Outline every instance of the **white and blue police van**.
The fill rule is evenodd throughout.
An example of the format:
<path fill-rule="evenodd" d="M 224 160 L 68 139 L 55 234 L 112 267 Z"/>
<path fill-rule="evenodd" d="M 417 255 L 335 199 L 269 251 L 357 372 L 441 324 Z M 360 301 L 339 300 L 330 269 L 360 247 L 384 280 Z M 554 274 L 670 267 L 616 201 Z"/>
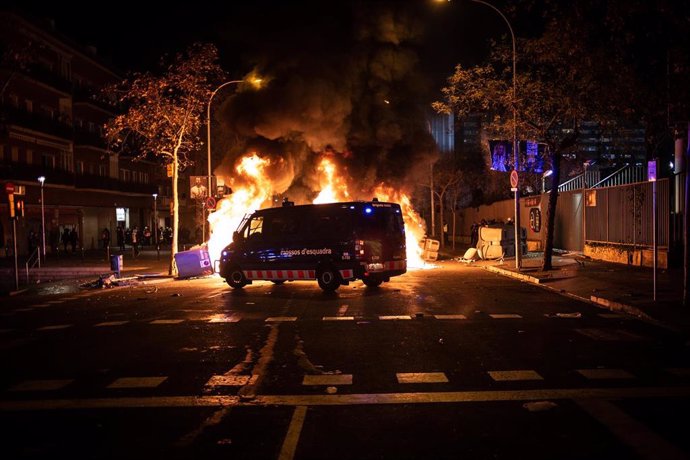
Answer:
<path fill-rule="evenodd" d="M 324 291 L 334 291 L 341 285 L 360 279 L 369 287 L 377 287 L 392 277 L 404 274 L 407 268 L 405 230 L 400 205 L 395 203 L 380 202 L 376 199 L 368 202 L 360 201 L 296 206 L 286 200 L 281 207 L 262 209 L 247 215 L 233 234 L 233 242 L 222 251 L 217 270 L 232 288 L 240 289 L 256 280 L 269 280 L 279 285 L 287 281 L 316 280 Z"/>

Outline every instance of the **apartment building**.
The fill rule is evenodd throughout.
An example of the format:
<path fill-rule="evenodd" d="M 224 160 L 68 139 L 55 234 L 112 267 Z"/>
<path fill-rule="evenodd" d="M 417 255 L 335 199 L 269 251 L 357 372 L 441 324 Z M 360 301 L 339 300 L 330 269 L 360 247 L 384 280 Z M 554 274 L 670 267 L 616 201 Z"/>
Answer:
<path fill-rule="evenodd" d="M 50 22 L 40 22 L 9 12 L 0 12 L 0 44 L 3 52 L 0 63 L 0 182 L 23 186 L 26 217 L 18 222 L 17 246 L 20 254 L 28 252 L 28 235 L 32 232 L 41 236 L 42 216 L 45 220 L 46 245 L 48 252 L 57 250 L 59 238 L 65 228 L 77 230 L 82 248 L 98 248 L 102 229 L 108 228 L 113 238 L 118 224 L 127 227 L 153 225 L 154 193 L 158 193 L 163 179 L 159 168 L 153 162 L 137 161 L 109 150 L 103 136 L 103 124 L 118 111 L 114 105 L 97 96 L 102 87 L 122 79 L 116 70 L 99 58 L 94 48 L 81 46 L 58 34 Z M 7 197 L 0 198 L 0 255 L 12 236 Z M 160 217 L 157 225 L 163 225 L 168 199 L 162 194 L 157 201 Z M 42 186 L 37 179 L 41 176 L 46 177 Z"/>

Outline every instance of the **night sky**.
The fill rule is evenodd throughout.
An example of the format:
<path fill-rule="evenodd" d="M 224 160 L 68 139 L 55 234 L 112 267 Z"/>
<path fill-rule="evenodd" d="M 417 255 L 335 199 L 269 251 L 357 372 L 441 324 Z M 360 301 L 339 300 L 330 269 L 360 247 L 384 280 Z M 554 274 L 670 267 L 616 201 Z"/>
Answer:
<path fill-rule="evenodd" d="M 128 0 L 119 2 L 100 3 L 97 7 L 90 3 L 70 2 L 14 2 L 13 7 L 38 19 L 51 18 L 55 20 L 57 31 L 81 44 L 96 46 L 100 55 L 108 59 L 122 72 L 154 68 L 161 55 L 177 51 L 196 41 L 211 41 L 220 48 L 223 66 L 231 76 L 239 76 L 247 72 L 259 60 L 288 58 L 293 52 L 310 52 L 318 54 L 332 52 L 346 52 L 361 24 L 375 11 L 390 10 L 395 14 L 406 13 L 415 19 L 415 36 L 408 44 L 418 52 L 420 69 L 431 78 L 433 88 L 439 88 L 456 63 L 474 64 L 488 52 L 489 38 L 499 38 L 507 32 L 498 15 L 483 6 L 466 2 L 436 3 L 432 0 L 370 1 L 263 1 L 218 3 L 202 1 L 190 2 L 181 7 L 156 9 Z"/>

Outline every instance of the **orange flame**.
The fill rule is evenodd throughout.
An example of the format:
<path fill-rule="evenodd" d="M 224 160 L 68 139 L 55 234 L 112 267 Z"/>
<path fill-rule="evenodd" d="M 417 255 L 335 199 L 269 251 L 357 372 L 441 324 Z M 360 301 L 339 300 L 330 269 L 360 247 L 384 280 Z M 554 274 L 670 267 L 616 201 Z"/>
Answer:
<path fill-rule="evenodd" d="M 236 175 L 230 182 L 233 193 L 220 201 L 216 211 L 210 214 L 208 220 L 210 224 L 211 236 L 208 242 L 208 249 L 211 260 L 219 260 L 221 251 L 232 241 L 232 235 L 246 214 L 258 209 L 270 200 L 274 190 L 273 184 L 267 173 L 267 169 L 271 164 L 269 159 L 263 158 L 254 152 L 239 159 L 235 168 Z M 419 244 L 424 235 L 425 222 L 413 208 L 409 195 L 384 184 L 379 184 L 366 199 L 376 196 L 380 201 L 395 202 L 400 204 L 405 225 L 407 253 L 407 265 L 411 268 L 420 268 L 425 266 L 422 256 L 422 249 Z M 316 170 L 318 174 L 317 181 L 321 189 L 312 203 L 317 204 L 354 200 L 350 193 L 346 175 L 339 173 L 336 162 L 325 156 L 320 159 Z"/>

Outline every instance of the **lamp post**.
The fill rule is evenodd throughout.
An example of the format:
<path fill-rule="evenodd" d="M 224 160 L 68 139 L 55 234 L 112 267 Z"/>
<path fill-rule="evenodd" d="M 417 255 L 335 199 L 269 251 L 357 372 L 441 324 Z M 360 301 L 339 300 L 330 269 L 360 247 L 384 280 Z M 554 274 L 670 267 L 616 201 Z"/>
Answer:
<path fill-rule="evenodd" d="M 517 134 L 517 123 L 516 72 L 516 42 L 514 32 L 510 23 L 504 14 L 497 8 L 493 5 L 482 0 L 470 0 L 473 2 L 482 4 L 490 8 L 500 15 L 505 22 L 510 32 L 512 40 L 512 62 L 513 108 L 513 143 L 514 165 L 514 170 L 519 171 L 519 158 Z M 514 204 L 515 240 L 515 256 L 516 268 L 520 270 L 521 264 L 520 240 L 519 183 L 514 192 Z"/>
<path fill-rule="evenodd" d="M 239 84 L 247 81 L 248 80 L 232 80 L 224 83 L 217 87 L 210 95 L 207 105 L 207 185 L 208 195 L 211 196 L 211 188 L 212 184 L 211 175 L 212 171 L 211 164 L 211 105 L 213 98 L 218 91 L 224 87 L 231 84 Z M 258 87 L 261 83 L 262 79 L 256 77 L 248 81 Z M 205 227 L 202 236 L 205 241 Z"/>
<path fill-rule="evenodd" d="M 42 227 L 42 250 L 44 262 L 45 262 L 46 253 L 45 234 L 45 223 L 44 200 L 44 193 L 43 188 L 45 180 L 45 176 L 41 176 L 37 178 L 41 185 L 41 205 Z"/>
<path fill-rule="evenodd" d="M 157 193 L 153 193 L 152 195 L 154 199 L 154 223 L 153 221 L 154 227 L 154 236 L 157 252 L 157 260 L 160 260 L 160 248 L 158 236 L 158 231 L 157 208 L 157 198 L 158 194 Z"/>

